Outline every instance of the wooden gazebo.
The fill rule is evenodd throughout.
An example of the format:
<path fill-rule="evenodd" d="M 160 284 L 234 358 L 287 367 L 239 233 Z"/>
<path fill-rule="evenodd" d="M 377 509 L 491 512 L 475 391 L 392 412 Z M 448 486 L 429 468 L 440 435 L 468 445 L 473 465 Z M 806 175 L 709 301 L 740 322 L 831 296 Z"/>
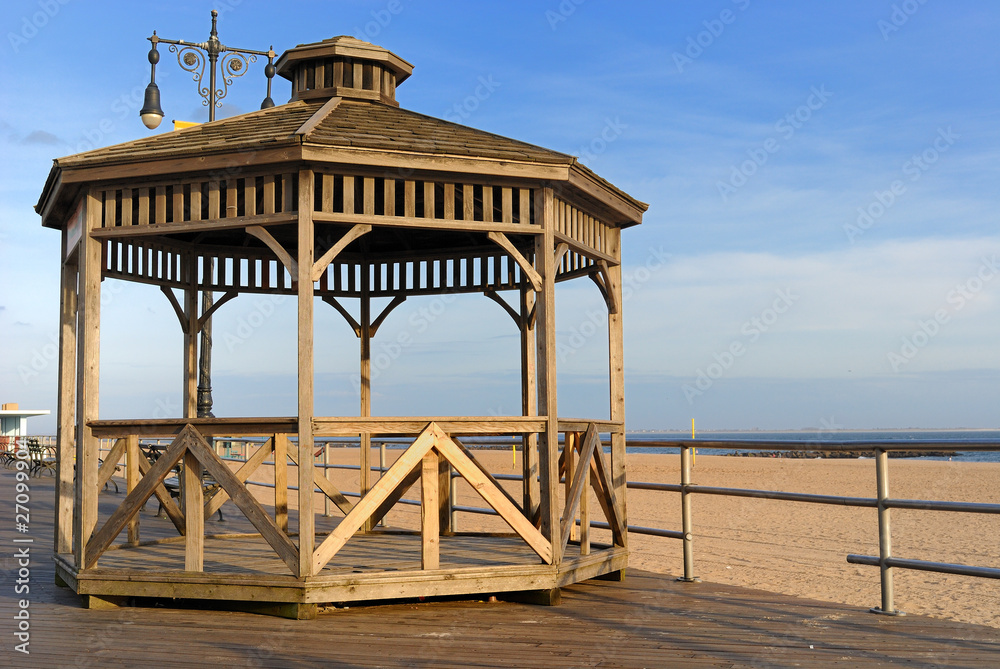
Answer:
<path fill-rule="evenodd" d="M 621 572 L 627 561 L 620 233 L 640 221 L 646 206 L 602 179 L 570 156 L 398 108 L 394 92 L 413 67 L 388 50 L 347 36 L 289 49 L 277 62 L 278 72 L 293 83 L 288 104 L 55 160 L 36 209 L 45 226 L 62 230 L 61 316 L 56 554 L 57 577 L 95 607 L 133 596 L 258 602 L 285 616 L 311 617 L 320 603 L 407 597 L 535 591 L 544 597 L 567 583 Z M 370 341 L 391 310 L 408 298 L 449 293 L 483 293 L 508 311 L 521 335 L 522 415 L 505 417 L 372 417 Z M 240 295 L 268 293 L 298 297 L 298 416 L 196 418 L 197 334 L 211 313 L 198 313 L 200 291 L 222 292 L 212 311 Z M 157 285 L 176 310 L 184 340 L 183 416 L 175 419 L 107 420 L 98 418 L 101 282 L 107 278 Z M 610 419 L 565 419 L 556 414 L 555 283 L 576 278 L 592 279 L 608 303 Z M 317 297 L 345 315 L 361 341 L 361 404 L 359 416 L 314 416 L 313 317 Z M 374 524 L 418 481 L 422 506 L 419 557 L 408 569 L 358 571 L 337 561 L 344 543 L 374 566 L 399 534 L 383 535 Z M 525 482 L 520 500 L 506 492 L 460 442 L 467 435 L 512 435 L 521 439 Z M 452 468 L 511 526 L 512 534 L 457 537 L 450 529 L 447 499 Z M 360 489 L 353 504 L 313 466 L 314 439 L 360 436 Z M 153 495 L 161 502 L 182 539 L 179 559 L 149 559 L 161 544 L 139 541 L 138 512 Z M 315 532 L 315 494 L 299 494 L 297 528 L 288 527 L 286 466 L 297 465 L 299 489 L 322 492 L 345 516 L 327 535 Z M 258 531 L 240 538 L 206 536 L 204 519 L 230 499 Z M 209 441 L 220 436 L 260 438 L 261 447 L 237 473 L 217 455 Z M 273 455 L 276 488 L 273 515 L 249 492 L 245 482 L 251 470 Z M 371 438 L 412 438 L 407 450 L 376 481 L 369 460 Z M 112 513 L 98 514 L 98 493 L 118 463 L 124 463 L 128 493 Z M 587 489 L 593 490 L 613 539 L 606 545 L 591 541 Z M 139 440 L 172 439 L 156 461 L 144 457 Z M 181 504 L 174 503 L 162 482 L 180 464 Z M 239 556 L 241 545 L 270 555 L 249 568 Z M 340 304 L 344 297 L 361 300 L 357 320 Z M 203 471 L 220 484 L 215 494 L 204 494 Z M 381 314 L 372 315 L 372 298 L 391 299 Z M 99 440 L 116 440 L 101 465 Z"/>

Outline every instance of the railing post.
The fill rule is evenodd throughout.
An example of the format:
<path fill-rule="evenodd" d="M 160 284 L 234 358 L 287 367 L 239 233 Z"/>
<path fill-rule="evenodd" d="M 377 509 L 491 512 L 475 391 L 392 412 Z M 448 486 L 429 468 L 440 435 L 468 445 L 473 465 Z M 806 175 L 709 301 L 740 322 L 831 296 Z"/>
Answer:
<path fill-rule="evenodd" d="M 386 445 L 384 441 L 379 443 L 379 466 L 380 470 L 379 475 L 379 480 L 384 476 L 386 467 Z M 384 527 L 385 523 L 384 516 L 378 522 L 378 526 Z"/>
<path fill-rule="evenodd" d="M 452 467 L 449 474 L 450 482 L 449 504 L 450 524 L 450 529 L 452 533 L 457 532 L 455 505 L 457 487 L 456 482 L 457 476 Z"/>
<path fill-rule="evenodd" d="M 881 607 L 872 608 L 871 612 L 889 615 L 905 615 L 901 612 L 894 609 L 893 571 L 886 563 L 891 556 L 891 536 L 890 511 L 886 503 L 889 497 L 888 460 L 888 454 L 886 450 L 876 448 L 877 507 L 879 535 L 879 559 L 881 586 Z"/>
<path fill-rule="evenodd" d="M 564 463 L 564 502 L 567 507 L 569 506 L 570 493 L 572 485 L 572 480 L 575 468 L 574 455 L 578 438 L 578 433 L 574 432 L 565 432 L 563 453 Z M 576 533 L 575 518 L 569 519 L 570 524 L 570 533 L 571 539 L 576 539 Z"/>
<path fill-rule="evenodd" d="M 132 492 L 141 479 L 138 459 L 141 457 L 139 445 L 139 438 L 137 434 L 131 434 L 126 437 L 126 495 Z M 140 540 L 140 514 L 136 514 L 128 523 L 127 538 L 129 545 L 136 546 Z"/>
<path fill-rule="evenodd" d="M 691 494 L 686 489 L 691 483 L 691 448 L 681 448 L 680 458 L 681 466 L 681 484 L 683 488 L 681 495 L 682 515 L 683 551 L 684 575 L 676 580 L 684 582 L 700 582 L 699 578 L 694 576 L 693 561 L 693 541 L 691 507 Z"/>
<path fill-rule="evenodd" d="M 324 442 L 323 447 L 323 477 L 329 480 L 329 450 L 330 446 L 329 442 Z M 323 517 L 330 517 L 330 499 L 324 494 L 324 508 Z"/>

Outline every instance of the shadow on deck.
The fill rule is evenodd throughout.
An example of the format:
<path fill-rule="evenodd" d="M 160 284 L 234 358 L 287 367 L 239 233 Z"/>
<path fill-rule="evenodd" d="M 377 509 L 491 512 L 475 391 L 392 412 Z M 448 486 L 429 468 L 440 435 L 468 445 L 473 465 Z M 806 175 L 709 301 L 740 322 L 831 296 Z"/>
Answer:
<path fill-rule="evenodd" d="M 915 616 L 896 618 L 875 616 L 865 610 L 760 591 L 701 583 L 676 583 L 671 576 L 629 570 L 626 582 L 589 581 L 564 588 L 561 606 L 547 607 L 488 601 L 434 601 L 326 609 L 313 621 L 293 621 L 242 613 L 128 606 L 110 610 L 84 610 L 77 595 L 55 586 L 52 553 L 53 479 L 31 479 L 31 523 L 29 533 L 17 536 L 32 538 L 30 589 L 30 656 L 14 651 L 16 594 L 12 511 L 7 514 L 4 557 L 0 561 L 0 611 L 3 666 L 31 667 L 220 666 L 287 667 L 334 666 L 500 667 L 819 666 L 995 667 L 1000 661 L 1000 633 L 998 629 Z M 11 471 L 0 470 L 0 497 L 5 508 L 13 510 L 14 479 Z M 143 516 L 143 525 L 170 521 L 153 519 L 155 503 Z"/>

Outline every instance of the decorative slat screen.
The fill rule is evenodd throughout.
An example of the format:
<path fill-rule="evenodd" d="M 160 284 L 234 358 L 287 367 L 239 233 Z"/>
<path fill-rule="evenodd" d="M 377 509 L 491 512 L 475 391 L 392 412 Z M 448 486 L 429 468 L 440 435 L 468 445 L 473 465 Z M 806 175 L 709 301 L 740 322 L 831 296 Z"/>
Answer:
<path fill-rule="evenodd" d="M 297 210 L 297 181 L 291 173 L 282 175 L 237 176 L 221 179 L 171 183 L 139 188 L 121 188 L 102 191 L 102 228 L 110 228 L 203 221 L 278 213 L 291 213 Z"/>
<path fill-rule="evenodd" d="M 326 213 L 365 214 L 380 217 L 400 217 L 452 221 L 496 222 L 527 225 L 533 225 L 532 190 L 527 188 L 515 188 L 473 184 L 378 177 L 360 177 L 342 174 L 316 173 L 315 178 L 314 211 Z"/>

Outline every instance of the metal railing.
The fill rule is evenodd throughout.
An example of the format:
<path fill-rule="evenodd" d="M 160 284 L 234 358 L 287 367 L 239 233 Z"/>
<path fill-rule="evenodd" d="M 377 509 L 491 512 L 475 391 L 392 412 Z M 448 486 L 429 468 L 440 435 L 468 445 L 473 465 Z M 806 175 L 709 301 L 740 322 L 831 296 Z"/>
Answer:
<path fill-rule="evenodd" d="M 693 496 L 697 494 L 762 499 L 876 509 L 878 514 L 879 556 L 847 554 L 847 563 L 880 567 L 881 606 L 872 608 L 872 612 L 900 615 L 894 604 L 893 568 L 897 568 L 976 577 L 1000 579 L 1000 568 L 899 558 L 892 556 L 891 508 L 1000 515 L 1000 504 L 930 500 L 896 499 L 889 495 L 889 451 L 928 452 L 946 450 L 959 451 L 1000 451 L 1000 442 L 885 441 L 698 441 L 678 440 L 657 442 L 657 447 L 676 448 L 680 450 L 680 484 L 628 481 L 628 489 L 678 493 L 681 497 L 682 527 L 681 531 L 628 525 L 630 533 L 682 540 L 683 574 L 678 580 L 692 582 L 699 580 L 694 574 Z M 692 451 L 694 447 L 704 450 L 767 451 L 872 452 L 875 464 L 876 496 L 869 498 L 794 492 L 695 485 L 691 481 Z M 332 446 L 357 447 L 359 443 L 339 439 L 329 442 L 317 442 L 318 452 L 323 454 L 322 461 L 314 466 L 326 470 L 361 470 L 359 465 L 328 464 L 327 453 Z M 453 471 L 450 511 L 453 529 L 457 512 L 497 516 L 493 509 L 454 504 L 456 475 Z M 217 444 L 239 445 L 240 457 L 225 456 L 223 460 L 242 462 L 246 459 L 248 445 L 259 443 L 255 440 L 217 438 Z M 371 466 L 371 472 L 386 472 L 386 447 L 396 445 L 392 439 L 379 443 L 379 466 Z M 511 446 L 511 441 L 496 442 L 485 441 L 470 446 Z M 522 475 L 496 474 L 497 480 L 522 481 Z M 591 528 L 611 529 L 607 523 L 588 521 Z M 247 480 L 247 484 L 273 488 L 273 484 Z M 419 506 L 419 500 L 400 499 L 398 503 Z M 346 497 L 359 497 L 357 493 L 343 492 Z"/>
<path fill-rule="evenodd" d="M 892 499 L 889 493 L 888 455 L 890 451 L 927 452 L 945 450 L 978 451 L 1000 451 L 1000 442 L 956 442 L 922 441 L 891 442 L 879 441 L 820 442 L 812 441 L 676 441 L 657 444 L 681 449 L 681 485 L 633 482 L 627 484 L 628 488 L 681 493 L 683 530 L 678 533 L 629 526 L 630 532 L 681 539 L 683 543 L 684 573 L 680 580 L 695 581 L 693 562 L 693 527 L 691 515 L 691 495 L 704 494 L 788 501 L 802 503 L 827 504 L 878 509 L 879 556 L 848 554 L 847 563 L 880 567 L 881 606 L 872 608 L 873 612 L 894 615 L 901 614 L 894 606 L 893 568 L 908 569 L 989 578 L 1000 578 L 1000 568 L 985 567 L 897 558 L 892 556 L 890 512 L 892 508 L 992 514 L 1000 514 L 1000 504 L 926 500 Z M 876 486 L 876 497 L 868 498 L 694 485 L 691 481 L 692 447 L 702 449 L 841 452 L 846 451 L 868 451 L 874 454 Z"/>

